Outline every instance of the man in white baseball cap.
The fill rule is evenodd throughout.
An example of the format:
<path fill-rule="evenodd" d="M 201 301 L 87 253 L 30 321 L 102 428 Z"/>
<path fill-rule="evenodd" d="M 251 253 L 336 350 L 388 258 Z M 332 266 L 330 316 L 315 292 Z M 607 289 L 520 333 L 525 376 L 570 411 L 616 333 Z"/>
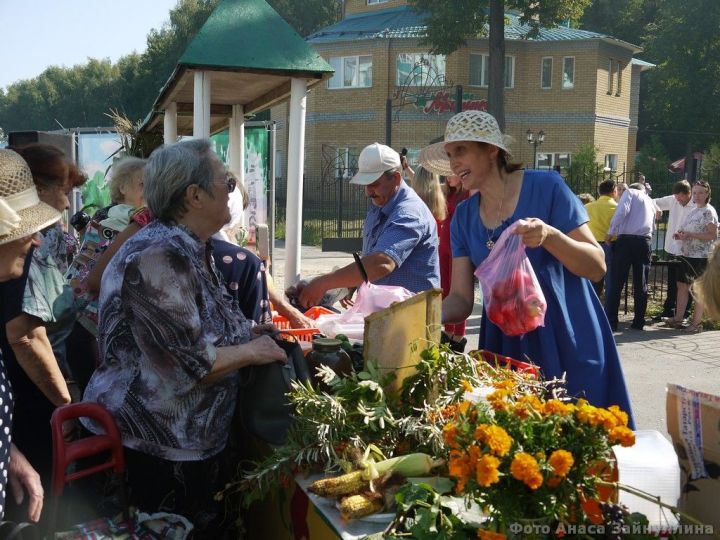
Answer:
<path fill-rule="evenodd" d="M 439 287 L 438 239 L 436 222 L 426 205 L 402 179 L 400 155 L 392 148 L 376 142 L 363 148 L 358 160 L 358 171 L 349 183 L 363 186 L 366 194 L 373 204 L 368 213 L 363 229 L 363 256 L 361 260 L 369 281 L 376 284 L 402 286 L 414 293 Z M 359 286 L 364 280 L 358 265 L 354 263 L 314 279 L 299 291 L 299 302 L 306 307 L 317 305 L 327 290 L 344 287 L 351 288 Z"/>

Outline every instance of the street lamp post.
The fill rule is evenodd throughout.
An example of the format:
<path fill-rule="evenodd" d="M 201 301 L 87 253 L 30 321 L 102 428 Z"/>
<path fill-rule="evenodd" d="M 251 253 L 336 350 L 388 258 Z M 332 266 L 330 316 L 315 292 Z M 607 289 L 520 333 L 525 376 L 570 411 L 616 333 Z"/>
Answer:
<path fill-rule="evenodd" d="M 537 147 L 544 142 L 545 133 L 541 129 L 536 136 L 532 130 L 528 129 L 526 133 L 526 137 L 529 144 L 533 145 L 533 151 L 534 149 L 533 158 L 533 168 L 537 169 Z"/>

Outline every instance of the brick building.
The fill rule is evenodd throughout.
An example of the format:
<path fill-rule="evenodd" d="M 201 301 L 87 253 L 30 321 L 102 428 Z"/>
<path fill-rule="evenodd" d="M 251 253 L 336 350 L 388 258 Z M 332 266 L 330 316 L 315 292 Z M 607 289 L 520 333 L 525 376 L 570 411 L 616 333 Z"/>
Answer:
<path fill-rule="evenodd" d="M 418 151 L 432 139 L 442 135 L 447 121 L 454 113 L 457 85 L 462 87 L 463 107 L 484 108 L 486 104 L 488 71 L 488 39 L 470 40 L 466 46 L 445 57 L 429 55 L 426 47 L 418 45 L 424 29 L 422 16 L 414 12 L 405 0 L 346 0 L 344 19 L 309 36 L 306 41 L 337 70 L 333 78 L 313 88 L 307 98 L 305 174 L 309 177 L 330 177 L 340 174 L 366 144 L 374 141 L 387 142 L 389 136 L 395 149 L 408 148 L 411 164 Z M 635 45 L 599 33 L 563 27 L 542 30 L 537 38 L 524 38 L 530 28 L 521 25 L 517 14 L 507 13 L 505 30 L 506 46 L 505 102 L 506 132 L 514 138 L 513 157 L 532 168 L 536 150 L 538 167 L 569 166 L 571 154 L 587 141 L 595 144 L 599 161 L 615 170 L 632 167 L 635 157 L 641 71 L 653 66 L 632 57 L 641 50 Z M 277 162 L 284 177 L 287 104 L 272 109 L 272 118 L 279 123 Z M 526 141 L 526 131 L 545 132 L 544 142 L 536 147 Z M 388 99 L 392 121 L 388 129 Z"/>

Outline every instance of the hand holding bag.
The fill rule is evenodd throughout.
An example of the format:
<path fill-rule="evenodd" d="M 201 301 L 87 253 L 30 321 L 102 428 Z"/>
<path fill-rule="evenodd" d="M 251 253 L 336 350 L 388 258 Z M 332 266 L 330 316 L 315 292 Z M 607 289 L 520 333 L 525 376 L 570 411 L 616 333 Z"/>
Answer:
<path fill-rule="evenodd" d="M 291 380 L 302 383 L 310 381 L 310 373 L 302 350 L 293 335 L 280 333 L 281 337 L 276 337 L 275 342 L 287 353 L 288 363 L 274 362 L 270 364 L 248 366 L 241 370 L 241 378 L 239 399 L 241 419 L 245 428 L 249 433 L 270 444 L 279 445 L 285 443 L 293 411 L 286 394 L 291 390 Z"/>
<path fill-rule="evenodd" d="M 520 336 L 543 325 L 547 304 L 536 275 L 527 256 L 520 236 L 514 233 L 518 225 L 525 222 L 519 219 L 503 232 L 487 258 L 478 267 L 475 272 L 482 288 L 484 305 L 487 316 L 506 336 Z"/>

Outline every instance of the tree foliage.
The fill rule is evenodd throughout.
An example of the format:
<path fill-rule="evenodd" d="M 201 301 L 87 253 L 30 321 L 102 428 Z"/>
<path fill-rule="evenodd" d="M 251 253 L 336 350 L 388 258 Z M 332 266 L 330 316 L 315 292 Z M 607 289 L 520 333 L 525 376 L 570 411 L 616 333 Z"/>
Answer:
<path fill-rule="evenodd" d="M 34 79 L 19 81 L 9 86 L 6 92 L 0 89 L 0 127 L 6 132 L 22 130 L 49 130 L 64 127 L 84 127 L 105 126 L 109 123 L 106 113 L 113 109 L 135 122 L 142 120 L 148 113 L 160 90 L 170 77 L 182 54 L 220 0 L 178 0 L 177 6 L 170 11 L 168 21 L 161 28 L 151 30 L 147 37 L 147 50 L 143 53 L 125 55 L 114 64 L 108 59 L 89 59 L 87 63 L 70 68 L 50 67 Z M 334 22 L 339 18 L 339 0 L 269 0 L 269 4 L 303 36 Z"/>
<path fill-rule="evenodd" d="M 703 149 L 720 139 L 720 109 L 716 106 L 720 100 L 720 3 L 716 0 L 665 0 L 660 5 L 655 22 L 651 24 L 644 43 L 647 59 L 658 66 L 646 75 L 647 95 L 641 111 L 641 124 L 648 130 L 648 134 L 659 133 L 665 146 L 676 155 L 684 155 L 688 143 L 695 149 Z"/>
<path fill-rule="evenodd" d="M 432 54 L 450 54 L 466 44 L 468 39 L 478 39 L 491 36 L 489 53 L 490 61 L 488 99 L 490 112 L 495 115 L 500 125 L 504 127 L 504 108 L 501 103 L 504 87 L 504 29 L 497 28 L 501 19 L 497 17 L 490 20 L 491 12 L 498 11 L 503 14 L 506 9 L 514 9 L 521 13 L 520 22 L 529 25 L 528 37 L 537 35 L 541 27 L 551 27 L 568 20 L 577 21 L 592 0 L 456 0 L 452 2 L 439 2 L 435 0 L 409 0 L 418 12 L 426 14 L 426 36 L 420 43 L 429 46 Z M 496 32 L 491 31 L 491 23 L 493 28 Z"/>

